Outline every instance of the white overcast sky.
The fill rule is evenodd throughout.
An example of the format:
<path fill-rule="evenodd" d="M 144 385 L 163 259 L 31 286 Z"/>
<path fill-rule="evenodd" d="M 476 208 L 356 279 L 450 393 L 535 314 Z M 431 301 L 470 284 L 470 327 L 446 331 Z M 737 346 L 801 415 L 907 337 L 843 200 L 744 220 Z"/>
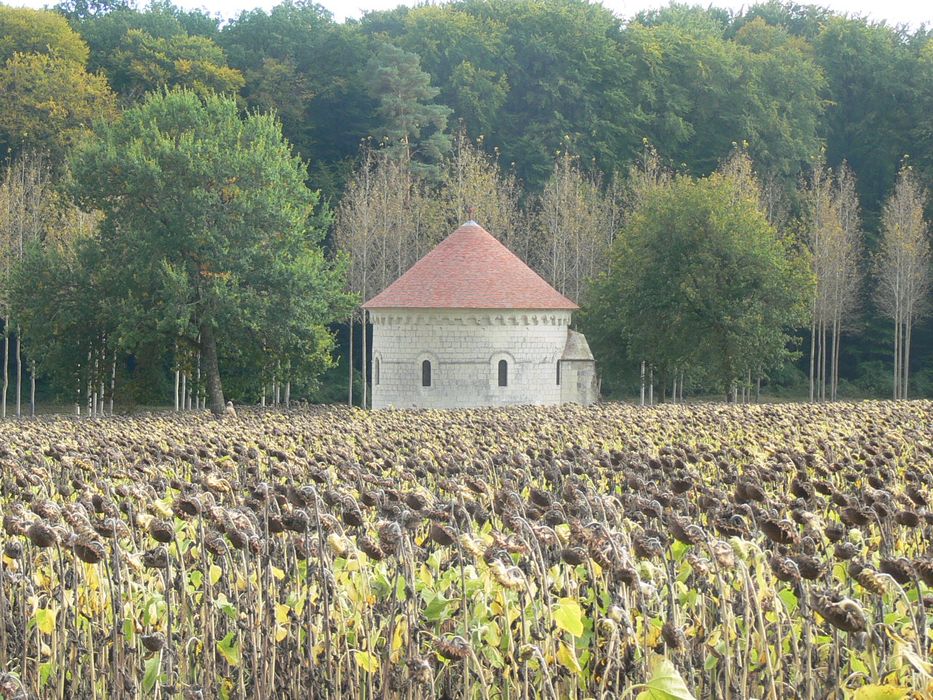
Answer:
<path fill-rule="evenodd" d="M 827 0 L 817 1 L 812 4 L 822 5 L 840 13 L 863 16 L 875 21 L 885 20 L 890 25 L 906 24 L 916 29 L 922 24 L 933 25 L 933 4 L 928 0 Z M 236 17 L 241 11 L 261 7 L 267 10 L 277 4 L 278 0 L 175 0 L 175 4 L 187 8 L 205 9 L 212 14 L 219 14 L 225 18 Z M 360 17 L 365 11 L 372 10 L 390 9 L 400 4 L 416 4 L 397 0 L 317 0 L 330 10 L 338 20 Z M 667 0 L 603 0 L 602 4 L 610 8 L 623 18 L 629 18 L 641 10 L 667 6 Z M 40 7 L 53 4 L 58 0 L 3 0 L 4 5 Z M 710 4 L 719 7 L 725 7 L 738 11 L 743 7 L 753 3 L 734 0 L 717 0 Z M 135 0 L 140 5 L 145 5 L 145 0 Z M 805 0 L 797 0 L 802 4 L 810 4 Z M 709 2 L 694 3 L 706 6 Z"/>

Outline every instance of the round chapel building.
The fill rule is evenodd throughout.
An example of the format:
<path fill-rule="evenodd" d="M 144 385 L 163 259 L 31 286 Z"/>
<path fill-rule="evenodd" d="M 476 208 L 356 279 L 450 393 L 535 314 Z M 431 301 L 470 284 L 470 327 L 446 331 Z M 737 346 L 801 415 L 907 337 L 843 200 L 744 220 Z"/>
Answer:
<path fill-rule="evenodd" d="M 596 365 L 584 336 L 568 328 L 576 305 L 557 291 L 481 226 L 471 220 L 456 230 L 391 285 L 364 304 L 372 324 L 372 408 L 463 408 L 523 404 L 550 405 L 571 402 L 589 405 L 597 399 Z"/>

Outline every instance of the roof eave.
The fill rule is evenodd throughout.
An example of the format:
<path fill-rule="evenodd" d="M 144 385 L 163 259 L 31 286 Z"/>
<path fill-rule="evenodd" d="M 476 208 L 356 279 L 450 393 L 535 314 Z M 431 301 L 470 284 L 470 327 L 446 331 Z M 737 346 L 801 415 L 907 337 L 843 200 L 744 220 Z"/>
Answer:
<path fill-rule="evenodd" d="M 444 310 L 459 311 L 576 311 L 581 307 L 572 302 L 562 306 L 474 306 L 415 306 L 392 304 L 387 304 L 367 302 L 360 307 L 366 310 L 398 310 L 413 311 L 417 310 L 426 311 Z"/>

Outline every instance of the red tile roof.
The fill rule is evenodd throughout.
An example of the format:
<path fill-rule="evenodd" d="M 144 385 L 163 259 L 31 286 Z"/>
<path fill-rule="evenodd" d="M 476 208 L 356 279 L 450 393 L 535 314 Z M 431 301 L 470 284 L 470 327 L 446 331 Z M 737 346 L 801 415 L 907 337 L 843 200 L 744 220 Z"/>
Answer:
<path fill-rule="evenodd" d="M 475 222 L 471 221 L 461 226 L 388 287 L 363 305 L 367 309 L 404 308 L 513 309 L 572 310 L 579 307 L 557 291 L 493 236 Z"/>

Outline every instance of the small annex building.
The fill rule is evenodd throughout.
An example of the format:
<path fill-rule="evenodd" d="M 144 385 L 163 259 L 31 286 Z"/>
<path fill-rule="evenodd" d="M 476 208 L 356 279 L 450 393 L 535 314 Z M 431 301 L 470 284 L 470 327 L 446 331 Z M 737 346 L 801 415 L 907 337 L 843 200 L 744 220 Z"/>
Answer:
<path fill-rule="evenodd" d="M 463 408 L 522 404 L 551 405 L 571 402 L 588 405 L 597 401 L 595 362 L 583 334 L 570 330 L 571 316 L 577 305 L 558 292 L 506 247 L 473 220 L 461 226 L 387 288 L 364 304 L 372 324 L 372 408 Z"/>

